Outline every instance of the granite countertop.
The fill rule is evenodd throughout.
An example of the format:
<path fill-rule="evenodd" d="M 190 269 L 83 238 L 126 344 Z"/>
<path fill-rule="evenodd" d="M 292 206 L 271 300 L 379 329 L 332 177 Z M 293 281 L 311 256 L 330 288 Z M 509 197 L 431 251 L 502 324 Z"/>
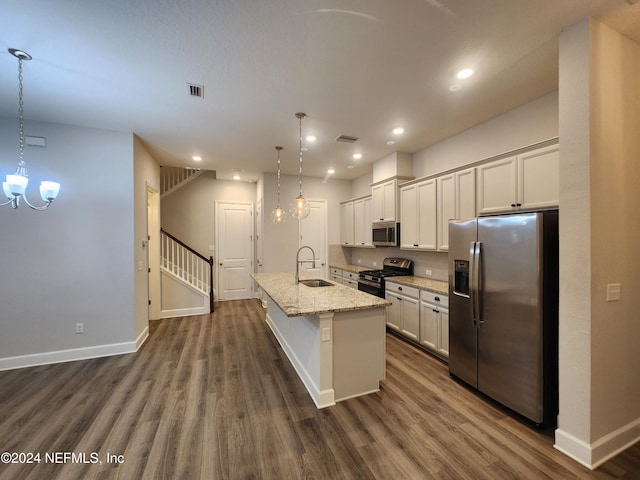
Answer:
<path fill-rule="evenodd" d="M 303 316 L 309 316 L 327 313 L 367 309 L 390 306 L 391 302 L 344 285 L 336 284 L 325 287 L 309 287 L 302 284 L 295 285 L 295 274 L 291 272 L 281 272 L 277 273 L 255 273 L 251 276 L 265 292 L 282 310 L 288 317 Z M 317 278 L 317 277 L 300 274 L 300 279 Z"/>
<path fill-rule="evenodd" d="M 366 270 L 370 270 L 374 267 L 367 267 L 345 264 L 331 263 L 329 268 L 335 268 L 354 273 L 359 273 Z"/>
<path fill-rule="evenodd" d="M 390 282 L 413 287 L 445 295 L 449 293 L 448 283 L 441 281 L 429 279 L 423 277 L 409 276 L 399 276 L 386 279 L 387 284 Z"/>

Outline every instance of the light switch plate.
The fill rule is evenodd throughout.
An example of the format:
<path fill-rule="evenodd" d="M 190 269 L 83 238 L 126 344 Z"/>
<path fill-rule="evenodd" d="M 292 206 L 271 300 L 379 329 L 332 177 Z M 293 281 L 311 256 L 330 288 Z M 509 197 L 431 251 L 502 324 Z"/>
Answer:
<path fill-rule="evenodd" d="M 606 301 L 608 302 L 615 301 L 619 301 L 621 297 L 621 284 L 617 283 L 613 284 L 609 284 L 607 285 L 606 294 Z"/>

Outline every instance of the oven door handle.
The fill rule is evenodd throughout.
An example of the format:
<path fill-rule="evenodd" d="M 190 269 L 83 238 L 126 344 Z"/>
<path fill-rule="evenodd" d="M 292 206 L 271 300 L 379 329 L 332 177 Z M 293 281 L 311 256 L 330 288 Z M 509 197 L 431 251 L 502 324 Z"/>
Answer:
<path fill-rule="evenodd" d="M 379 283 L 375 282 L 360 278 L 358 281 L 358 282 L 371 287 L 378 288 L 381 286 Z"/>

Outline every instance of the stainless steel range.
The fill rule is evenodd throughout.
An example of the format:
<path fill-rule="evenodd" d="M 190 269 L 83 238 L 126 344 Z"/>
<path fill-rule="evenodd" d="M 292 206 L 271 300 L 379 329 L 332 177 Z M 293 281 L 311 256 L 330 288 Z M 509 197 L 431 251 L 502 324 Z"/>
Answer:
<path fill-rule="evenodd" d="M 359 275 L 358 288 L 360 290 L 385 299 L 385 278 L 397 276 L 404 276 L 413 275 L 413 262 L 408 259 L 393 257 L 384 258 L 382 269 L 361 271 Z"/>

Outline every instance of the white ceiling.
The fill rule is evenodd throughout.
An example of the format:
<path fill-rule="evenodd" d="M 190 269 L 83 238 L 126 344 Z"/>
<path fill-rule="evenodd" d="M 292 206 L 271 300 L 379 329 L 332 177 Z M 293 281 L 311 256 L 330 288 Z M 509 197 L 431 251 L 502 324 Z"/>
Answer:
<path fill-rule="evenodd" d="M 20 48 L 34 57 L 24 65 L 25 119 L 135 132 L 162 165 L 196 166 L 217 171 L 218 178 L 229 179 L 234 169 L 242 171 L 243 180 L 256 180 L 260 172 L 275 172 L 277 144 L 282 146 L 283 173 L 298 174 L 298 122 L 294 112 L 304 111 L 303 135 L 314 134 L 318 139 L 304 155 L 304 174 L 323 177 L 328 167 L 336 168 L 335 178 L 353 179 L 371 170 L 371 163 L 393 151 L 416 151 L 558 88 L 558 32 L 586 16 L 614 11 L 605 21 L 640 42 L 640 11 L 634 0 L 96 0 L 3 0 L 0 22 L 0 116 L 17 117 L 17 61 L 6 48 Z M 448 91 L 458 69 L 471 66 L 478 72 L 455 92 Z M 188 97 L 186 83 L 204 84 L 204 100 Z M 334 141 L 340 133 L 361 138 L 354 145 Z M 405 134 L 395 137 L 390 130 L 403 125 Z M 190 159 L 196 153 L 204 158 L 198 165 Z M 361 161 L 350 158 L 355 151 L 364 154 Z"/>

